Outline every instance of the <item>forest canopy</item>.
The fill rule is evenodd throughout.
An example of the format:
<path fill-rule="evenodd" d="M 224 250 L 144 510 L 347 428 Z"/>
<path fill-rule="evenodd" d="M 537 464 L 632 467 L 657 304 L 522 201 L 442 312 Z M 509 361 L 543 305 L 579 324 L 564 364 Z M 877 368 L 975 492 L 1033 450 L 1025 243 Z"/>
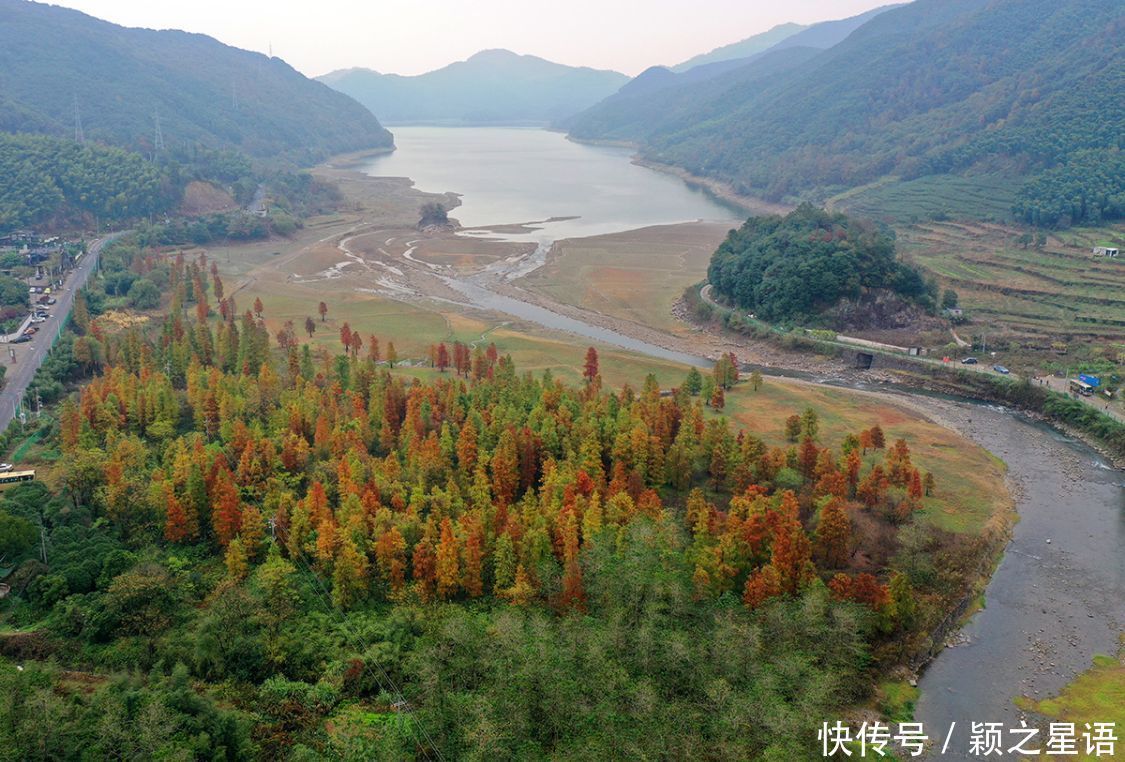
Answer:
<path fill-rule="evenodd" d="M 723 392 L 739 382 L 738 362 L 731 355 L 666 396 L 652 375 L 638 388 L 604 389 L 595 347 L 587 350 L 579 385 L 518 371 L 494 346 L 436 345 L 425 379 L 394 372 L 394 342 L 341 327 L 339 353 L 301 342 L 290 323 L 270 335 L 264 303 L 240 312 L 211 262 L 137 247 L 135 236 L 105 251 L 105 294 L 84 293 L 76 302 L 74 331 L 57 344 L 43 370 L 61 381 L 87 380 L 80 392 L 62 401 L 44 444 L 62 453 L 45 479 L 0 494 L 0 525 L 12 593 L 0 606 L 7 629 L 0 637 L 0 744 L 13 758 L 148 757 L 243 759 L 686 757 L 705 747 L 732 758 L 804 759 L 820 721 L 866 695 L 876 672 L 912 652 L 964 588 L 974 542 L 934 527 L 924 516 L 937 487 L 902 439 L 889 443 L 879 425 L 838 438 L 824 436 L 814 409 L 776 423 L 787 444 L 771 446 L 722 417 Z M 116 328 L 100 307 L 146 281 L 163 284 L 169 314 L 149 331 Z"/>
<path fill-rule="evenodd" d="M 873 226 L 805 204 L 786 216 L 750 217 L 740 229 L 731 232 L 712 257 L 707 276 L 714 290 L 737 306 L 754 312 L 759 318 L 769 321 L 814 321 L 845 298 L 856 300 L 870 290 L 885 289 L 931 308 L 935 294 L 916 269 L 896 259 L 893 239 Z"/>
<path fill-rule="evenodd" d="M 163 211 L 175 205 L 179 199 L 179 192 L 162 169 L 138 154 L 116 148 L 42 136 L 0 134 L 0 230 L 40 225 L 59 215 L 90 215 L 104 222 L 118 221 Z"/>

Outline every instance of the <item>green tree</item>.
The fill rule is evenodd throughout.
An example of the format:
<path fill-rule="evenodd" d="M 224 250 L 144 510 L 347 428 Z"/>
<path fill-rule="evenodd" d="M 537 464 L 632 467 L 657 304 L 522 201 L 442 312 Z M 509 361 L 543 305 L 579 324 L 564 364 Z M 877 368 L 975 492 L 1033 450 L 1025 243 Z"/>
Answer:
<path fill-rule="evenodd" d="M 128 291 L 127 297 L 130 305 L 135 309 L 146 310 L 157 308 L 160 303 L 161 293 L 157 286 L 146 278 L 139 278 L 133 282 Z"/>

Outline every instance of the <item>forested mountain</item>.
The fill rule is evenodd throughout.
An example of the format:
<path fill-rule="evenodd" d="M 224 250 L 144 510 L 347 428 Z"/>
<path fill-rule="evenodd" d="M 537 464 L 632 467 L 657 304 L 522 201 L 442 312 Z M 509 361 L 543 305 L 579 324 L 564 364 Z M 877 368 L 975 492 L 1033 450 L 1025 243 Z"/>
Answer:
<path fill-rule="evenodd" d="M 759 54 L 788 47 L 804 47 L 827 49 L 839 43 L 868 20 L 898 5 L 885 5 L 849 18 L 821 22 L 810 25 L 789 23 L 776 26 L 765 32 L 694 57 L 669 69 L 675 72 L 684 72 L 697 67 L 715 63 L 749 59 Z"/>
<path fill-rule="evenodd" d="M 684 89 L 662 91 L 650 102 L 603 104 L 573 120 L 570 133 L 579 138 L 614 138 L 640 142 L 643 156 L 728 182 L 741 191 L 774 199 L 805 195 L 819 196 L 888 175 L 911 177 L 986 168 L 1028 177 L 1050 167 L 1064 167 L 1080 151 L 1100 152 L 1107 162 L 1125 139 L 1125 58 L 1120 54 L 1125 12 L 1116 0 L 920 0 L 879 14 L 834 47 L 766 76 L 763 67 L 777 65 L 779 50 L 725 75 Z M 1114 196 L 1122 191 L 1120 177 L 1114 187 L 1083 187 L 1082 194 Z M 1085 186 L 1077 163 L 1068 182 Z M 1029 218 L 1035 218 L 1036 201 L 1028 200 Z M 1096 204 L 1078 203 L 1076 209 L 1090 209 Z"/>
<path fill-rule="evenodd" d="M 158 118 L 164 144 L 170 147 L 198 143 L 212 147 L 233 147 L 259 158 L 283 154 L 297 163 L 310 163 L 333 153 L 392 145 L 392 137 L 367 110 L 345 96 L 305 77 L 281 60 L 223 45 L 210 37 L 176 31 L 158 31 L 120 27 L 68 9 L 20 0 L 0 0 L 0 130 L 74 136 L 76 105 L 86 138 L 144 152 L 152 151 Z"/>
<path fill-rule="evenodd" d="M 688 124 L 692 123 L 691 111 L 701 102 L 731 87 L 738 93 L 750 83 L 768 84 L 768 78 L 779 73 L 781 67 L 811 58 L 816 52 L 836 45 L 869 19 L 895 6 L 888 5 L 845 19 L 822 22 L 807 27 L 789 24 L 697 57 L 675 67 L 653 66 L 623 86 L 620 90 L 586 111 L 559 122 L 558 126 L 567 129 L 577 137 L 602 131 L 613 133 L 602 135 L 604 139 L 637 141 L 648 134 L 648 130 L 662 125 L 664 112 L 684 111 Z M 802 49 L 800 53 L 772 54 L 792 48 Z M 782 28 L 790 28 L 789 33 L 781 35 L 773 34 Z M 699 91 L 699 85 L 705 81 L 706 89 Z"/>
<path fill-rule="evenodd" d="M 667 68 L 675 72 L 683 72 L 695 67 L 718 62 L 745 58 L 769 49 L 778 43 L 808 28 L 806 24 L 786 23 L 776 26 L 764 32 L 736 42 L 716 48 L 708 53 L 697 55 L 684 62 Z"/>
<path fill-rule="evenodd" d="M 543 124 L 577 113 L 616 91 L 629 78 L 617 72 L 565 66 L 527 55 L 519 55 L 506 50 L 487 50 L 438 70 L 416 76 L 383 74 L 367 69 L 341 70 L 322 76 L 319 80 L 354 98 L 389 123 L 510 124 Z"/>

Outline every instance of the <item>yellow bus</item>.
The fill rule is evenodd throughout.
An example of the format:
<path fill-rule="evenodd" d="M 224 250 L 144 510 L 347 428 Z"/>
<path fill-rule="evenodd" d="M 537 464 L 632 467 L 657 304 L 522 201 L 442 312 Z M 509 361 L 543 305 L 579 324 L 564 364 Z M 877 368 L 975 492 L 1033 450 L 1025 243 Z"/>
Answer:
<path fill-rule="evenodd" d="M 33 468 L 32 470 L 12 471 L 4 473 L 0 473 L 0 488 L 13 484 L 34 480 L 36 471 Z"/>

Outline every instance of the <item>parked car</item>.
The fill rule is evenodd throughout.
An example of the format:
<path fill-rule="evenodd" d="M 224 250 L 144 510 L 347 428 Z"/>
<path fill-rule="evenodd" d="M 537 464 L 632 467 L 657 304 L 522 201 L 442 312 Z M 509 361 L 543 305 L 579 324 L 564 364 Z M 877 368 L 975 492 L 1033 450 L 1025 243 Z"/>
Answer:
<path fill-rule="evenodd" d="M 36 324 L 41 323 L 46 321 L 46 318 L 38 315 L 36 315 L 31 318 L 31 324 Z"/>
<path fill-rule="evenodd" d="M 49 305 L 55 305 L 57 301 L 54 297 L 47 297 L 46 303 Z"/>
<path fill-rule="evenodd" d="M 39 329 L 35 326 L 30 326 L 25 330 L 24 335 L 26 336 L 30 336 L 36 333 Z"/>
<path fill-rule="evenodd" d="M 966 357 L 961 360 L 961 364 L 970 365 L 974 365 L 978 363 L 977 358 L 973 357 Z"/>
<path fill-rule="evenodd" d="M 993 366 L 993 370 L 1001 374 L 1006 375 L 1010 373 L 1009 369 L 1004 366 L 998 364 Z"/>
<path fill-rule="evenodd" d="M 23 343 L 31 341 L 31 336 L 25 333 L 11 340 L 10 343 Z"/>
<path fill-rule="evenodd" d="M 8 472 L 13 470 L 14 466 L 9 463 L 0 463 L 0 472 Z"/>

